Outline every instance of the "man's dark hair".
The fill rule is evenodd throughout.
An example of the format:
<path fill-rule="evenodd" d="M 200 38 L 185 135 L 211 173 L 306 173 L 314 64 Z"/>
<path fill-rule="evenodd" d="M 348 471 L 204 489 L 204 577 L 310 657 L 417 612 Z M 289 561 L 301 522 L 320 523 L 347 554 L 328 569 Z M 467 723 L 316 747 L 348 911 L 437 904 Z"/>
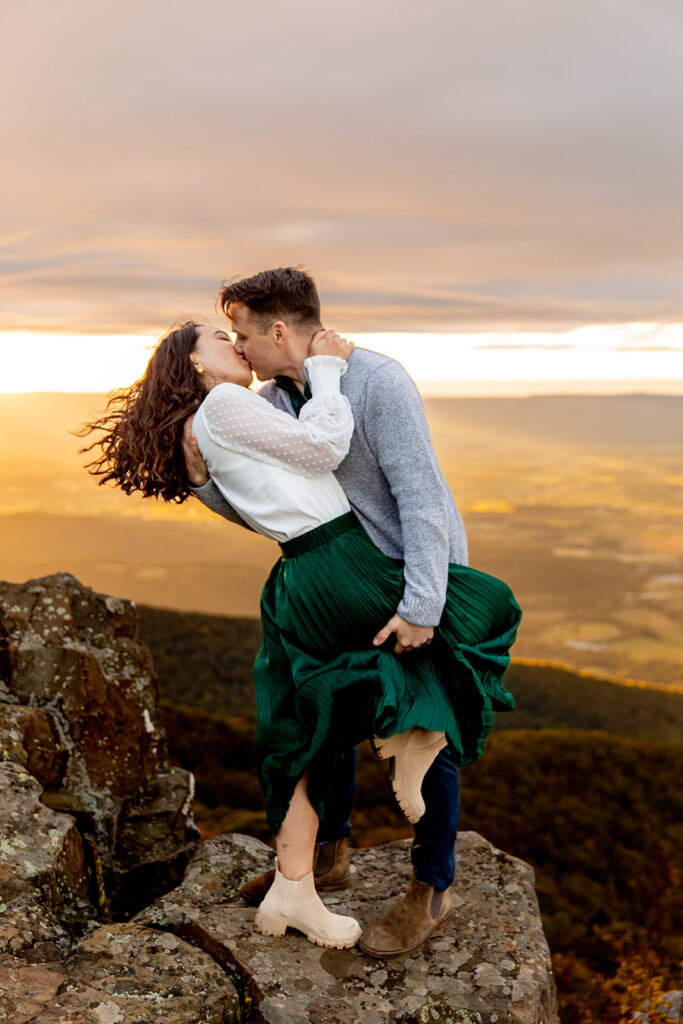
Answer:
<path fill-rule="evenodd" d="M 259 317 L 264 332 L 274 320 L 280 319 L 313 328 L 321 328 L 320 302 L 316 286 L 311 276 L 296 267 L 281 267 L 263 271 L 250 277 L 224 284 L 219 293 L 219 303 L 224 313 L 229 316 L 230 307 L 237 303 L 243 303 L 255 317 Z"/>

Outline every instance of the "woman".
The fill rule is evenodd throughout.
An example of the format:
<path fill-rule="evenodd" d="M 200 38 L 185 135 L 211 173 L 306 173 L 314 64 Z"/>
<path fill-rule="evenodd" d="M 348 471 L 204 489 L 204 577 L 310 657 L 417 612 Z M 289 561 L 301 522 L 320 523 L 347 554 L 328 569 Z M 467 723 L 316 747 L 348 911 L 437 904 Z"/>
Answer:
<path fill-rule="evenodd" d="M 511 710 L 514 701 L 500 685 L 521 613 L 506 584 L 463 566 L 451 565 L 445 612 L 431 648 L 399 658 L 371 642 L 400 600 L 403 564 L 380 553 L 360 526 L 332 472 L 347 453 L 353 427 L 351 410 L 338 388 L 352 346 L 322 331 L 314 338 L 306 368 L 313 394 L 297 421 L 250 392 L 251 370 L 222 330 L 189 324 L 163 338 L 141 381 L 114 397 L 107 415 L 89 428 L 103 430 L 102 453 L 89 468 L 124 489 L 180 502 L 189 495 L 182 453 L 182 422 L 196 410 L 192 427 L 212 478 L 248 526 L 279 541 L 284 555 L 274 568 L 262 594 L 263 643 L 254 670 L 258 710 L 257 753 L 269 824 L 276 834 L 278 865 L 275 882 L 257 912 L 255 926 L 268 934 L 282 934 L 291 924 L 322 945 L 350 946 L 361 932 L 354 920 L 328 912 L 313 889 L 312 856 L 318 821 L 338 762 L 346 750 L 371 735 L 381 756 L 402 752 L 396 762 L 407 771 L 408 785 L 400 778 L 393 783 L 410 818 L 417 821 L 424 809 L 420 794 L 421 779 L 448 737 L 462 765 L 481 754 L 494 710 Z"/>

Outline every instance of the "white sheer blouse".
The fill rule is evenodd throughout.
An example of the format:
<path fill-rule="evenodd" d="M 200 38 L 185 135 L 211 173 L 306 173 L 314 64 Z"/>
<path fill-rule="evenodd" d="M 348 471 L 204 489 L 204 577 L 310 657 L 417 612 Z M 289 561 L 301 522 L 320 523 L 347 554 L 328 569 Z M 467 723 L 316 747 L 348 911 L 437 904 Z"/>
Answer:
<path fill-rule="evenodd" d="M 229 383 L 219 385 L 211 390 L 194 417 L 193 431 L 213 482 L 245 522 L 258 532 L 279 541 L 289 540 L 349 511 L 350 505 L 332 472 L 347 454 L 354 426 L 350 403 L 340 392 L 340 380 L 347 368 L 347 361 L 336 357 L 324 355 L 306 358 L 304 365 L 313 396 L 302 408 L 299 420 L 277 409 L 249 389 Z"/>

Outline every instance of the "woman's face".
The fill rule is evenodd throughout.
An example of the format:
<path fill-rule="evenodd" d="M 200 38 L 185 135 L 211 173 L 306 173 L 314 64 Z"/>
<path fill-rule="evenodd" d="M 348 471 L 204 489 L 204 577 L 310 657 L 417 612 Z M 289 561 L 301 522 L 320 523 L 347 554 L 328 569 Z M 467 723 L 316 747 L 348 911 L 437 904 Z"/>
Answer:
<path fill-rule="evenodd" d="M 203 371 L 201 378 L 208 392 L 218 384 L 228 382 L 247 387 L 252 383 L 253 375 L 249 362 L 235 350 L 233 343 L 225 331 L 209 326 L 198 326 L 194 350 L 190 353 L 190 358 L 197 372 Z"/>

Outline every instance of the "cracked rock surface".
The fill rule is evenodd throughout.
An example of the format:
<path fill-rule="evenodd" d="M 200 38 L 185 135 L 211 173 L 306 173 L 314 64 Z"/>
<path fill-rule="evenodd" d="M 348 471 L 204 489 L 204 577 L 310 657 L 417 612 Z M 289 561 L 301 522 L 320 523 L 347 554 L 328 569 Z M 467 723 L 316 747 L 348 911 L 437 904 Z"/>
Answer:
<path fill-rule="evenodd" d="M 226 834 L 205 841 L 192 861 L 182 884 L 136 916 L 139 922 L 170 931 L 212 954 L 254 1000 L 254 1020 L 277 1024 L 433 1024 L 558 1024 L 549 950 L 542 929 L 530 866 L 500 851 L 471 831 L 458 838 L 454 918 L 420 950 L 386 961 L 371 959 L 358 950 L 324 950 L 293 931 L 280 940 L 261 936 L 252 927 L 254 912 L 238 895 L 240 883 L 270 865 L 273 851 L 256 839 Z M 323 897 L 326 904 L 339 913 L 348 913 L 366 925 L 384 914 L 405 890 L 411 872 L 408 841 L 353 851 L 353 889 Z"/>
<path fill-rule="evenodd" d="M 15 911 L 20 917 L 30 914 L 27 904 L 15 897 L 32 897 L 58 918 L 76 923 L 83 923 L 95 913 L 89 899 L 89 886 L 81 837 L 72 817 L 54 812 L 40 802 L 41 786 L 21 765 L 8 761 L 0 764 L 0 887 L 3 911 L 0 915 L 0 940 Z M 12 938 L 5 938 L 5 942 L 12 948 Z"/>
<path fill-rule="evenodd" d="M 210 956 L 173 935 L 126 923 L 101 926 L 81 942 L 75 953 L 61 964 L 28 965 L 20 960 L 0 959 L 0 1018 L 16 1024 L 120 1024 L 220 1024 L 233 1020 L 238 1001 L 235 989 Z"/>

